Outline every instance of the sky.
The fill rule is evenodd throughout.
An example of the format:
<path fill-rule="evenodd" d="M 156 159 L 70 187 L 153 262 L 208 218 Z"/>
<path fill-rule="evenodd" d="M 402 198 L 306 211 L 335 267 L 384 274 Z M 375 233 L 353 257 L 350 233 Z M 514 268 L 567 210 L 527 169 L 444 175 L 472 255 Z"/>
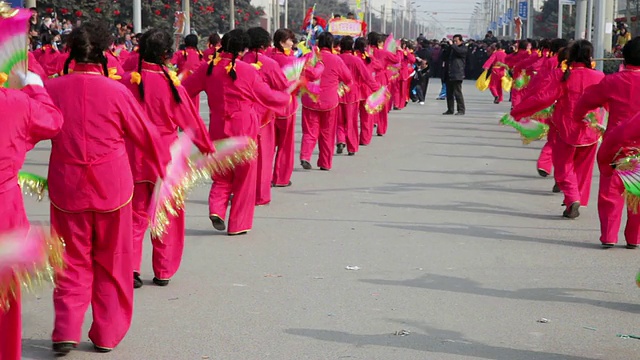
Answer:
<path fill-rule="evenodd" d="M 415 3 L 410 6 L 415 7 L 417 18 L 423 22 L 432 21 L 444 27 L 447 33 L 461 33 L 466 34 L 469 29 L 471 15 L 478 0 L 408 0 L 406 1 Z M 388 1 L 395 3 L 394 6 L 399 7 L 395 4 L 403 4 L 404 0 L 372 0 L 372 5 L 379 8 L 380 5 Z"/>

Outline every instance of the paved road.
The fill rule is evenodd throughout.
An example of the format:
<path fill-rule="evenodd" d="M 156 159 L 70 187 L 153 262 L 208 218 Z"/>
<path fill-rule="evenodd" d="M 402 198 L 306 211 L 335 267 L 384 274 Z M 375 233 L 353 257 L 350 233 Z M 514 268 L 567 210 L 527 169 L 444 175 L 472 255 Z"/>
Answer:
<path fill-rule="evenodd" d="M 537 177 L 534 162 L 541 144 L 523 146 L 512 130 L 496 125 L 508 105 L 493 106 L 489 94 L 479 94 L 470 82 L 465 87 L 468 111 L 466 117 L 443 117 L 444 103 L 433 100 L 436 89 L 432 88 L 426 106 L 410 105 L 406 110 L 390 115 L 390 132 L 353 157 L 337 156 L 332 172 L 295 170 L 292 188 L 276 189 L 272 205 L 257 209 L 254 230 L 246 237 L 228 237 L 213 230 L 207 218 L 207 187 L 197 188 L 188 204 L 187 243 L 182 268 L 167 289 L 151 285 L 150 252 L 145 253 L 144 272 L 145 286 L 136 292 L 136 307 L 132 329 L 118 349 L 109 355 L 92 354 L 88 339 L 69 359 L 167 360 L 174 359 L 274 359 L 278 360 L 319 359 L 443 359 L 547 360 L 552 359 L 636 359 L 640 353 L 639 340 L 616 338 L 616 334 L 640 334 L 638 290 L 633 283 L 640 252 L 621 248 L 599 250 L 595 201 L 577 221 L 561 219 L 561 196 L 551 194 L 552 180 Z M 49 291 L 37 299 L 26 297 L 24 309 L 24 351 L 26 359 L 48 359 L 53 316 Z M 31 152 L 25 169 L 45 174 L 48 153 L 47 145 Z M 27 200 L 28 213 L 33 220 L 48 220 L 48 204 Z M 409 330 L 409 336 L 392 335 L 399 330 Z M 346 266 L 359 266 L 359 271 L 345 270 Z M 536 322 L 545 317 L 549 323 Z"/>

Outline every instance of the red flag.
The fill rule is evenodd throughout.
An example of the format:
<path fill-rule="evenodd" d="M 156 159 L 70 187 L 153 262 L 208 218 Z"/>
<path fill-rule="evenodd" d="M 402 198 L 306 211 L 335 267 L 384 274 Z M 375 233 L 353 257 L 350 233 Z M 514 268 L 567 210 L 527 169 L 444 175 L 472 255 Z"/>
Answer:
<path fill-rule="evenodd" d="M 306 30 L 306 28 L 310 25 L 311 17 L 313 11 L 313 7 L 312 7 L 307 10 L 303 23 L 302 30 Z"/>

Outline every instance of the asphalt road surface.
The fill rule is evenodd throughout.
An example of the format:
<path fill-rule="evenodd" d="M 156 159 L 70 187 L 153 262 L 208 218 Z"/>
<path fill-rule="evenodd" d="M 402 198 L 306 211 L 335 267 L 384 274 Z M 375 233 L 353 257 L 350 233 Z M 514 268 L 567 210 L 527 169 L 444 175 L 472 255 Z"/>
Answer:
<path fill-rule="evenodd" d="M 435 80 L 426 105 L 410 104 L 406 110 L 391 112 L 389 132 L 353 157 L 336 156 L 332 172 L 304 171 L 297 166 L 291 188 L 274 189 L 272 205 L 257 208 L 253 232 L 241 238 L 214 231 L 207 217 L 208 185 L 194 190 L 187 205 L 186 245 L 182 267 L 167 288 L 153 286 L 148 239 L 143 269 L 144 287 L 136 291 L 134 322 L 125 340 L 110 355 L 95 354 L 86 335 L 91 315 L 87 313 L 83 343 L 68 359 L 167 360 L 231 359 L 236 360 L 360 359 L 369 360 L 456 359 L 541 360 L 640 359 L 640 340 L 620 338 L 617 334 L 640 335 L 640 290 L 634 284 L 640 252 L 621 247 L 601 251 L 596 210 L 597 177 L 593 183 L 592 203 L 576 221 L 562 219 L 562 196 L 550 193 L 554 181 L 537 176 L 535 162 L 542 143 L 524 146 L 513 130 L 496 124 L 509 104 L 493 105 L 490 93 L 478 93 L 471 82 L 464 85 L 468 115 L 443 117 L 445 102 L 436 100 Z M 24 359 L 51 359 L 50 340 L 53 318 L 50 290 L 37 297 L 24 295 Z M 50 147 L 44 143 L 30 153 L 24 169 L 45 175 Z M 48 202 L 25 198 L 31 220 L 49 221 Z"/>

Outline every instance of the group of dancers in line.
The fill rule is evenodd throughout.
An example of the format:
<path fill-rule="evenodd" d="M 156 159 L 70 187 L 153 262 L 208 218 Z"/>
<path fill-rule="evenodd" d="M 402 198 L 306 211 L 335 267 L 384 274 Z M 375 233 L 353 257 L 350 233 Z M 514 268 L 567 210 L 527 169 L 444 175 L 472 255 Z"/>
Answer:
<path fill-rule="evenodd" d="M 552 106 L 554 110 L 547 122 L 549 128 L 546 140 L 537 162 L 538 173 L 544 178 L 553 173 L 556 184 L 553 191 L 564 193 L 564 217 L 575 220 L 579 215 L 579 209 L 589 204 L 593 167 L 597 159 L 600 176 L 598 199 L 598 211 L 601 227 L 600 241 L 604 249 L 617 245 L 622 213 L 625 203 L 625 188 L 621 178 L 613 172 L 617 162 L 625 157 L 638 153 L 636 144 L 640 139 L 640 102 L 636 100 L 640 84 L 640 37 L 636 37 L 627 43 L 623 49 L 624 62 L 619 72 L 608 75 L 594 69 L 592 44 L 585 40 L 568 42 L 563 39 L 535 41 L 518 41 L 518 52 L 507 55 L 498 43 L 493 46 L 493 52 L 483 68 L 491 70 L 490 89 L 496 103 L 503 101 L 501 78 L 509 71 L 514 80 L 524 75 L 531 77 L 528 85 L 518 89 L 512 88 L 512 106 L 510 114 L 515 121 L 522 121 Z M 636 249 L 640 244 L 640 216 L 635 209 L 627 207 L 627 221 L 624 233 L 627 248 Z M 598 124 L 585 120 L 588 113 L 604 109 L 609 113 L 605 129 L 602 118 Z"/>
<path fill-rule="evenodd" d="M 44 69 L 33 58 L 26 74 L 15 72 L 8 79 L 15 89 L 0 88 L 0 107 L 7 109 L 4 119 L 5 130 L 0 137 L 0 233 L 28 225 L 21 192 L 16 179 L 27 153 L 40 141 L 52 139 L 48 178 L 51 227 L 65 242 L 65 270 L 56 274 L 53 298 L 55 316 L 52 340 L 55 354 L 66 355 L 81 343 L 84 315 L 91 304 L 93 317 L 89 337 L 98 352 L 110 352 L 125 337 L 132 320 L 134 288 L 142 286 L 141 275 L 142 243 L 149 223 L 147 211 L 156 178 L 164 178 L 172 143 L 177 140 L 179 128 L 185 131 L 202 154 L 216 153 L 214 141 L 236 136 L 251 137 L 258 142 L 258 159 L 243 163 L 227 173 L 214 175 L 209 200 L 210 218 L 214 227 L 231 235 L 244 234 L 252 228 L 255 205 L 269 204 L 271 187 L 290 186 L 294 162 L 294 135 L 297 99 L 281 69 L 295 60 L 292 49 L 296 35 L 288 29 L 277 30 L 272 41 L 268 32 L 260 28 L 233 30 L 224 35 L 219 44 L 212 44 L 211 58 L 189 46 L 179 54 L 178 75 L 165 66 L 173 57 L 173 38 L 169 33 L 154 28 L 141 35 L 138 49 L 126 60 L 136 65 L 126 73 L 108 50 L 112 42 L 107 25 L 93 20 L 74 29 L 68 37 L 68 50 L 55 77 L 42 81 Z M 311 152 L 319 140 L 319 168 L 330 171 L 336 138 L 338 154 L 346 147 L 350 156 L 371 142 L 375 123 L 378 137 L 386 134 L 389 109 L 404 107 L 408 99 L 410 70 L 416 58 L 403 45 L 396 53 L 383 49 L 384 35 L 373 33 L 357 40 L 346 36 L 340 39 L 340 54 L 335 54 L 334 37 L 328 31 L 318 35 L 315 63 L 306 62 L 305 79 L 319 83 L 319 91 L 314 98 L 307 93 L 302 96 L 302 149 L 299 156 L 303 168 L 310 169 Z M 165 287 L 180 265 L 184 246 L 185 212 L 179 211 L 160 241 L 152 237 L 154 284 Z M 19 288 L 4 312 L 0 311 L 0 360 L 21 359 L 21 309 Z M 362 100 L 383 86 L 391 90 L 390 99 L 375 114 Z M 197 95 L 205 91 L 211 113 L 208 132 L 197 108 Z M 261 120 L 270 110 L 273 118 L 266 124 Z M 226 217 L 231 195 L 230 214 Z"/>

